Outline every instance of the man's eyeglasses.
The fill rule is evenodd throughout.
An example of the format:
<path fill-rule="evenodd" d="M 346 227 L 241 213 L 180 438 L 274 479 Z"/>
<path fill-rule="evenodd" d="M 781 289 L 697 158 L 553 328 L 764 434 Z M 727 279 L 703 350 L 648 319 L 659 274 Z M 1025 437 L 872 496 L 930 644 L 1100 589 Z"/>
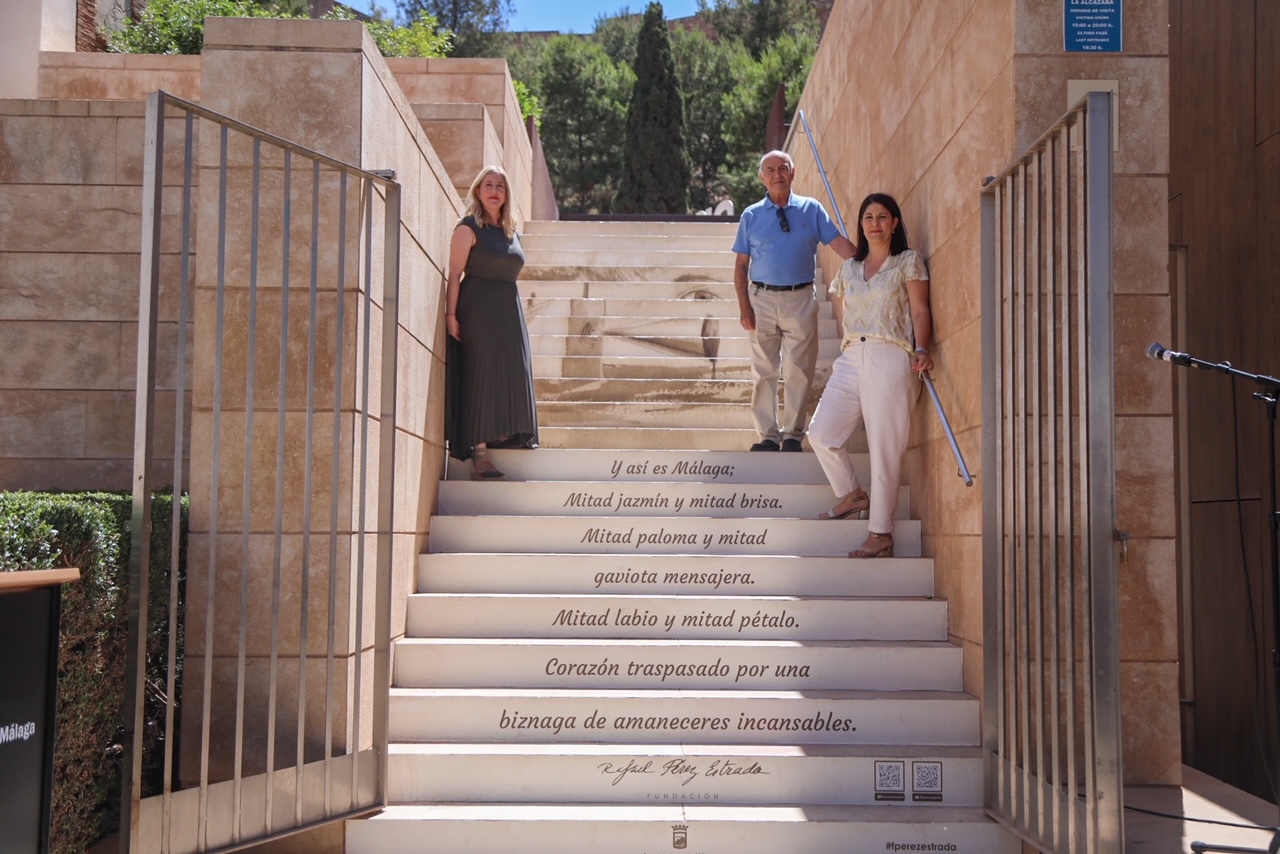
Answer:
<path fill-rule="evenodd" d="M 785 214 L 785 209 L 778 207 L 780 208 L 776 208 L 776 213 L 778 217 L 781 230 L 785 233 L 790 233 L 790 226 Z"/>

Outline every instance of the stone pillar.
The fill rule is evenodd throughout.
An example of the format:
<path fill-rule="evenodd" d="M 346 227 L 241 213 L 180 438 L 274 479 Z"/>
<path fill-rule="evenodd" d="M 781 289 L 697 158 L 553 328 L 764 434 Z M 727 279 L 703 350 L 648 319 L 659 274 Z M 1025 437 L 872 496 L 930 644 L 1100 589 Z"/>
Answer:
<path fill-rule="evenodd" d="M 76 0 L 8 0 L 4 10 L 4 26 L 0 28 L 0 98 L 36 98 L 40 51 L 75 51 Z"/>

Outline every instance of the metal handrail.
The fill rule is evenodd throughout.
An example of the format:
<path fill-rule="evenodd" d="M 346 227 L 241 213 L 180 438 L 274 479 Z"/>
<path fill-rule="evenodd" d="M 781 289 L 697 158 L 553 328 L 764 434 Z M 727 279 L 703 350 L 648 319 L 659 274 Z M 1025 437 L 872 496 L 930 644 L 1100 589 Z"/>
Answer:
<path fill-rule="evenodd" d="M 966 486 L 973 486 L 973 478 L 966 464 L 929 372 L 923 370 L 920 374 L 925 384 L 949 444 L 958 466 L 958 474 L 964 481 Z M 827 192 L 841 234 L 848 239 L 848 232 L 844 220 L 828 179 L 827 174 L 803 110 L 798 110 L 797 113 L 809 143 L 821 177 Z"/>

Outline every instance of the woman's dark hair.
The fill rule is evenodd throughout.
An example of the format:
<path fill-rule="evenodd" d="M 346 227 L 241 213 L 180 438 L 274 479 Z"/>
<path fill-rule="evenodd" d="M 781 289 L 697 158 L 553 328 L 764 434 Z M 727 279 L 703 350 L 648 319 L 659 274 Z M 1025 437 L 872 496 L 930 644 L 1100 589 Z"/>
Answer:
<path fill-rule="evenodd" d="M 862 228 L 862 218 L 868 207 L 873 204 L 879 204 L 885 207 L 898 222 L 890 240 L 890 255 L 897 255 L 909 248 L 907 232 L 898 203 L 892 196 L 882 193 L 871 193 L 862 202 L 858 212 L 856 250 L 853 259 L 859 261 L 865 260 L 869 252 L 869 245 Z"/>

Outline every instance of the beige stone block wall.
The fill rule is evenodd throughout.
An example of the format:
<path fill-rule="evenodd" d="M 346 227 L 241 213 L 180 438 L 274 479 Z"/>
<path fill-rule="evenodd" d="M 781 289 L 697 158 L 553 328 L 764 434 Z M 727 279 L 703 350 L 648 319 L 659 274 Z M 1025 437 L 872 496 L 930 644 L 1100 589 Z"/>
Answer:
<path fill-rule="evenodd" d="M 415 104 L 414 109 L 425 132 L 449 173 L 460 198 L 464 199 L 474 178 L 486 165 L 503 163 L 501 142 L 487 108 L 479 104 Z"/>
<path fill-rule="evenodd" d="M 394 58 L 386 62 L 410 102 L 416 104 L 482 104 L 486 107 L 503 152 L 502 164 L 508 172 L 518 213 L 522 221 L 529 218 L 533 209 L 532 198 L 533 154 L 505 60 L 475 58 L 455 59 Z M 475 175 L 474 171 L 465 183 L 468 187 Z"/>
<path fill-rule="evenodd" d="M 965 649 L 965 690 L 982 694 L 981 450 L 982 446 L 980 192 L 984 176 L 998 174 L 1066 112 L 1068 79 L 1119 79 L 1119 147 L 1115 154 L 1116 436 L 1119 528 L 1130 532 L 1129 561 L 1121 566 L 1121 660 L 1125 775 L 1129 782 L 1172 783 L 1179 780 L 1175 571 L 1171 383 L 1169 372 L 1143 356 L 1147 342 L 1168 339 L 1170 325 L 1167 247 L 1168 100 L 1167 0 L 1129 0 L 1124 6 L 1125 54 L 1103 56 L 1062 53 L 1062 4 L 1056 0 L 952 0 L 918 3 L 837 0 L 800 104 L 814 133 L 834 192 L 851 232 L 861 199 L 873 191 L 889 192 L 901 202 L 912 245 L 928 259 L 935 325 L 935 383 L 977 485 L 965 488 L 926 394 L 914 410 L 906 469 L 912 488 L 913 512 L 924 521 L 924 549 L 937 560 L 937 593 L 949 601 L 951 638 Z M 788 145 L 797 163 L 797 191 L 827 201 L 819 173 L 798 121 Z M 835 272 L 839 259 L 827 251 L 820 258 L 827 279 Z"/>
<path fill-rule="evenodd" d="M 40 53 L 37 98 L 52 100 L 144 100 L 149 93 L 157 89 L 187 100 L 198 101 L 200 92 L 200 56 L 134 55 L 45 50 Z"/>
<path fill-rule="evenodd" d="M 138 102 L 0 100 L 0 339 L 6 344 L 0 372 L 0 489 L 128 489 L 131 482 L 133 446 L 132 431 L 136 367 L 143 125 L 145 108 Z M 172 437 L 176 366 L 171 364 L 158 369 L 157 423 Z M 177 293 L 167 288 L 161 292 L 159 341 L 171 342 L 176 338 Z M 177 244 L 171 240 L 162 245 L 162 280 L 175 282 Z M 162 213 L 171 227 L 177 212 L 177 194 L 170 194 Z M 172 455 L 172 440 L 159 444 L 158 452 Z"/>

